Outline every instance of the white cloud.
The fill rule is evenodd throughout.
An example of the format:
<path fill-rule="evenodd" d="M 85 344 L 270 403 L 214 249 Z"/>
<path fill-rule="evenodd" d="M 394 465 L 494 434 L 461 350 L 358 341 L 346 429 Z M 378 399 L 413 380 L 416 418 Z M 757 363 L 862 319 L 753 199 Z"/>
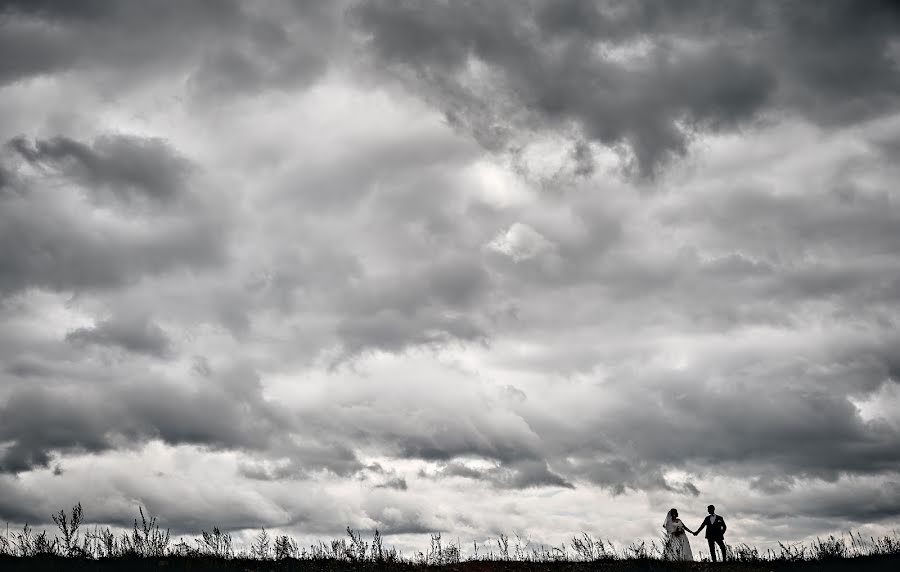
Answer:
<path fill-rule="evenodd" d="M 516 222 L 505 232 L 501 233 L 488 244 L 488 248 L 509 256 L 516 262 L 527 260 L 553 251 L 555 245 L 532 227 L 524 223 Z"/>

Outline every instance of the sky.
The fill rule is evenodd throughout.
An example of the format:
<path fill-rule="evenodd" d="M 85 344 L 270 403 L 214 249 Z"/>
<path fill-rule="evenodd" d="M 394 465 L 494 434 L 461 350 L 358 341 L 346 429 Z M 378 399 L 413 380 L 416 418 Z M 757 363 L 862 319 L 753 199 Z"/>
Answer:
<path fill-rule="evenodd" d="M 698 525 L 711 502 L 729 523 L 727 541 L 767 546 L 850 530 L 884 535 L 900 524 L 900 11 L 895 2 L 478 0 L 301 2 L 25 0 L 0 2 L 0 521 L 51 527 L 50 514 L 81 501 L 87 523 L 127 527 L 143 506 L 177 537 L 220 526 L 242 540 L 263 527 L 308 540 L 377 529 L 404 551 L 425 550 L 432 532 L 470 547 L 508 533 L 532 544 L 558 545 L 583 531 L 621 544 L 659 536 L 666 511 L 676 506 L 690 528 Z"/>

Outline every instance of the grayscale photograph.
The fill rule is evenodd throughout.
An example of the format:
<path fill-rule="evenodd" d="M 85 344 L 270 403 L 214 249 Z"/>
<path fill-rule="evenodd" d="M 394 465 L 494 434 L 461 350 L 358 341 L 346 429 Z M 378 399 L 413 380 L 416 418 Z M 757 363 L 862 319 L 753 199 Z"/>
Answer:
<path fill-rule="evenodd" d="M 900 1 L 862 0 L 0 0 L 0 568 L 7 570 L 421 570 L 551 572 L 666 570 L 900 570 Z"/>

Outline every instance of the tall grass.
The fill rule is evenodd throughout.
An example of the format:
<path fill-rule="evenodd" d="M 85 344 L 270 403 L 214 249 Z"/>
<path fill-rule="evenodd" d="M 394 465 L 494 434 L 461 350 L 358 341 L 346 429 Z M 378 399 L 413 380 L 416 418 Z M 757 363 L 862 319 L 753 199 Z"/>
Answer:
<path fill-rule="evenodd" d="M 59 532 L 51 537 L 46 530 L 37 533 L 26 523 L 21 530 L 0 535 L 0 556 L 27 558 L 45 555 L 94 560 L 116 558 L 209 557 L 218 559 L 335 561 L 438 566 L 470 561 L 555 562 L 586 562 L 656 560 L 664 560 L 663 541 L 638 541 L 620 549 L 612 543 L 583 532 L 560 546 L 534 545 L 516 535 L 514 540 L 503 534 L 487 545 L 473 544 L 473 554 L 463 558 L 461 543 L 445 542 L 440 533 L 431 534 L 428 548 L 406 557 L 394 547 L 386 547 L 379 531 L 375 530 L 371 541 L 364 539 L 361 533 L 348 527 L 346 537 L 304 546 L 288 535 L 272 535 L 263 528 L 248 546 L 236 547 L 231 534 L 214 527 L 195 538 L 172 542 L 169 530 L 160 529 L 157 517 L 148 517 L 141 507 L 131 529 L 115 534 L 110 527 L 83 529 L 84 514 L 80 502 L 67 513 L 62 509 L 51 517 Z M 900 537 L 895 533 L 891 536 L 863 538 L 860 533 L 849 532 L 845 535 L 819 538 L 808 544 L 779 544 L 778 550 L 769 549 L 764 551 L 744 543 L 727 547 L 732 561 L 749 563 L 830 561 L 879 556 L 900 556 Z"/>

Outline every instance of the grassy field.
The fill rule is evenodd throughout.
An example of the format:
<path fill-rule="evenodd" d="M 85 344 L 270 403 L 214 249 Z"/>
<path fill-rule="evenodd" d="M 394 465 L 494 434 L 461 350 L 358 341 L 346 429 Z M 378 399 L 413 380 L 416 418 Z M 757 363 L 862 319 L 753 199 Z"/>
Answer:
<path fill-rule="evenodd" d="M 679 563 L 666 561 L 661 543 L 640 541 L 622 549 L 583 533 L 559 547 L 532 547 L 503 535 L 488 546 L 473 545 L 472 555 L 464 557 L 458 544 L 443 544 L 440 534 L 432 534 L 427 550 L 407 556 L 385 545 L 377 530 L 369 541 L 348 527 L 347 537 L 303 547 L 287 535 L 272 536 L 263 529 L 249 546 L 236 547 L 229 533 L 214 528 L 190 539 L 173 542 L 168 531 L 160 528 L 155 517 L 148 518 L 142 510 L 132 529 L 115 534 L 109 527 L 82 528 L 83 513 L 80 503 L 68 513 L 61 511 L 51 516 L 59 531 L 52 536 L 43 530 L 38 533 L 28 526 L 0 537 L 0 570 L 132 570 L 195 571 L 218 570 L 252 571 L 306 570 L 314 572 L 384 571 L 411 572 L 584 572 L 599 570 L 626 572 L 643 570 L 800 571 L 900 570 L 900 537 L 865 538 L 851 533 L 840 538 L 832 536 L 806 544 L 780 544 L 778 550 L 761 551 L 747 545 L 729 546 L 732 558 L 728 563 L 699 562 Z"/>
<path fill-rule="evenodd" d="M 240 558 L 227 559 L 211 557 L 117 557 L 100 559 L 68 558 L 56 555 L 43 555 L 24 557 L 0 556 L 0 569 L 7 571 L 59 570 L 100 571 L 209 571 L 216 570 L 250 572 L 300 570 L 314 572 L 350 572 L 383 571 L 410 572 L 574 572 L 608 571 L 613 572 L 662 571 L 670 570 L 732 572 L 768 572 L 772 571 L 823 572 L 856 571 L 895 572 L 900 569 L 900 555 L 886 555 L 864 556 L 829 560 L 713 563 L 708 562 L 676 563 L 659 560 L 618 560 L 587 562 L 476 561 L 439 565 L 424 565 L 407 562 L 384 563 L 325 560 L 302 560 L 291 558 L 279 560 L 263 560 Z"/>

